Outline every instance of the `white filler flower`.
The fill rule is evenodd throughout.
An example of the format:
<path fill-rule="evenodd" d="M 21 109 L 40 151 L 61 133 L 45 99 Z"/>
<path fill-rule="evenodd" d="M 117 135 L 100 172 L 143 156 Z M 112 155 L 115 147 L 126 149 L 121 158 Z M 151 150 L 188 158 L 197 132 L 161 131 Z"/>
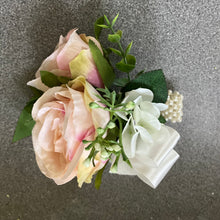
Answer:
<path fill-rule="evenodd" d="M 161 181 L 173 165 L 179 156 L 173 149 L 180 137 L 178 133 L 173 129 L 160 123 L 158 119 L 161 111 L 167 110 L 167 105 L 160 103 L 152 103 L 153 97 L 152 91 L 147 89 L 140 88 L 126 93 L 123 102 L 133 101 L 135 104 L 134 110 L 127 122 L 122 134 L 122 141 L 125 152 L 130 161 L 132 168 L 120 158 L 118 163 L 117 174 L 132 175 L 136 175 L 147 184 L 154 188 L 156 188 Z M 122 116 L 124 120 L 127 118 Z"/>

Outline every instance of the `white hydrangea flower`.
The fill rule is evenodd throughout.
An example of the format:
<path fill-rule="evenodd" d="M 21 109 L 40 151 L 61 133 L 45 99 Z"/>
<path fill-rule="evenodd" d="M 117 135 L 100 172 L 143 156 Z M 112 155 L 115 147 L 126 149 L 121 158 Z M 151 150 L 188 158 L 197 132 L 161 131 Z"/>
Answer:
<path fill-rule="evenodd" d="M 155 189 L 173 165 L 179 156 L 173 149 L 180 137 L 178 133 L 173 129 L 160 123 L 158 119 L 161 111 L 167 109 L 167 105 L 160 103 L 152 103 L 153 97 L 153 92 L 147 89 L 140 88 L 126 93 L 125 98 L 123 102 L 133 101 L 136 104 L 133 113 L 128 120 L 125 114 L 121 117 L 127 120 L 127 122 L 122 134 L 122 141 L 125 152 L 133 168 L 130 168 L 120 157 L 118 164 L 117 174 L 136 175 L 147 184 Z"/>

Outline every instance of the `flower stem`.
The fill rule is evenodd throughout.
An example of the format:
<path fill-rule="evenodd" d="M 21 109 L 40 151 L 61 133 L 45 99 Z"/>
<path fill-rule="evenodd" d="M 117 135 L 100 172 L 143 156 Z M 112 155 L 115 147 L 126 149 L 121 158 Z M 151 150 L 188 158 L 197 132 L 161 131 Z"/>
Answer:
<path fill-rule="evenodd" d="M 127 162 L 130 167 L 132 167 L 132 165 L 131 165 L 129 160 L 124 151 L 122 141 L 122 127 L 123 129 L 122 120 L 120 117 L 117 117 L 117 118 L 119 122 L 119 143 L 122 149 L 121 150 L 123 160 Z"/>

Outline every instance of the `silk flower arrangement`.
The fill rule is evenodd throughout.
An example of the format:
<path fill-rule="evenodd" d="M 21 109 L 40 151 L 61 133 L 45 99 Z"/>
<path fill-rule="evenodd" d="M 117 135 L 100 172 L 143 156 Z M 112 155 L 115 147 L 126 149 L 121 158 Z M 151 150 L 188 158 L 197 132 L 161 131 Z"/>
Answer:
<path fill-rule="evenodd" d="M 61 36 L 54 52 L 45 59 L 36 73 L 36 78 L 28 83 L 34 94 L 32 99 L 27 103 L 18 120 L 13 141 L 19 140 L 32 134 L 32 139 L 37 163 L 42 173 L 55 181 L 59 185 L 64 184 L 76 177 L 80 188 L 84 182 L 90 183 L 94 174 L 96 174 L 95 187 L 100 188 L 102 174 L 108 163 L 112 164 L 109 172 L 124 175 L 135 175 L 155 189 L 179 157 L 174 148 L 180 136 L 173 128 L 165 125 L 165 121 L 180 122 L 182 118 L 182 95 L 167 89 L 165 78 L 162 70 L 147 71 L 138 72 L 132 80 L 129 73 L 135 68 L 136 60 L 130 53 L 132 42 L 124 50 L 121 44 L 122 30 L 115 31 L 114 28 L 118 15 L 111 21 L 105 16 L 98 19 L 94 26 L 96 38 L 77 33 L 77 29 L 70 30 L 66 37 Z M 118 49 L 110 47 L 106 49 L 102 47 L 99 41 L 99 36 L 104 28 L 112 32 L 108 36 L 108 41 L 113 45 L 117 45 Z M 113 54 L 120 58 L 119 62 L 113 65 L 110 59 Z M 122 77 L 116 78 L 114 69 L 121 73 Z"/>

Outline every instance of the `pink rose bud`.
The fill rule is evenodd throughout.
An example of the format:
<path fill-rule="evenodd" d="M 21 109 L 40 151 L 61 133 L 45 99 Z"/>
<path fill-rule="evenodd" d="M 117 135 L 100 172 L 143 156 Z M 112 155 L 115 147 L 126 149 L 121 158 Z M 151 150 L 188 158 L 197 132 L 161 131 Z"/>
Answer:
<path fill-rule="evenodd" d="M 95 64 L 88 44 L 89 40 L 92 40 L 100 50 L 103 54 L 100 43 L 93 37 L 87 37 L 83 34 L 79 35 L 76 33 L 77 29 L 73 29 L 68 33 L 66 37 L 61 36 L 58 44 L 54 52 L 50 56 L 45 59 L 36 73 L 36 77 L 40 77 L 40 71 L 48 71 L 54 73 L 55 75 L 75 78 L 78 76 L 82 75 L 93 85 L 97 87 L 104 87 L 104 85 L 100 75 Z"/>

